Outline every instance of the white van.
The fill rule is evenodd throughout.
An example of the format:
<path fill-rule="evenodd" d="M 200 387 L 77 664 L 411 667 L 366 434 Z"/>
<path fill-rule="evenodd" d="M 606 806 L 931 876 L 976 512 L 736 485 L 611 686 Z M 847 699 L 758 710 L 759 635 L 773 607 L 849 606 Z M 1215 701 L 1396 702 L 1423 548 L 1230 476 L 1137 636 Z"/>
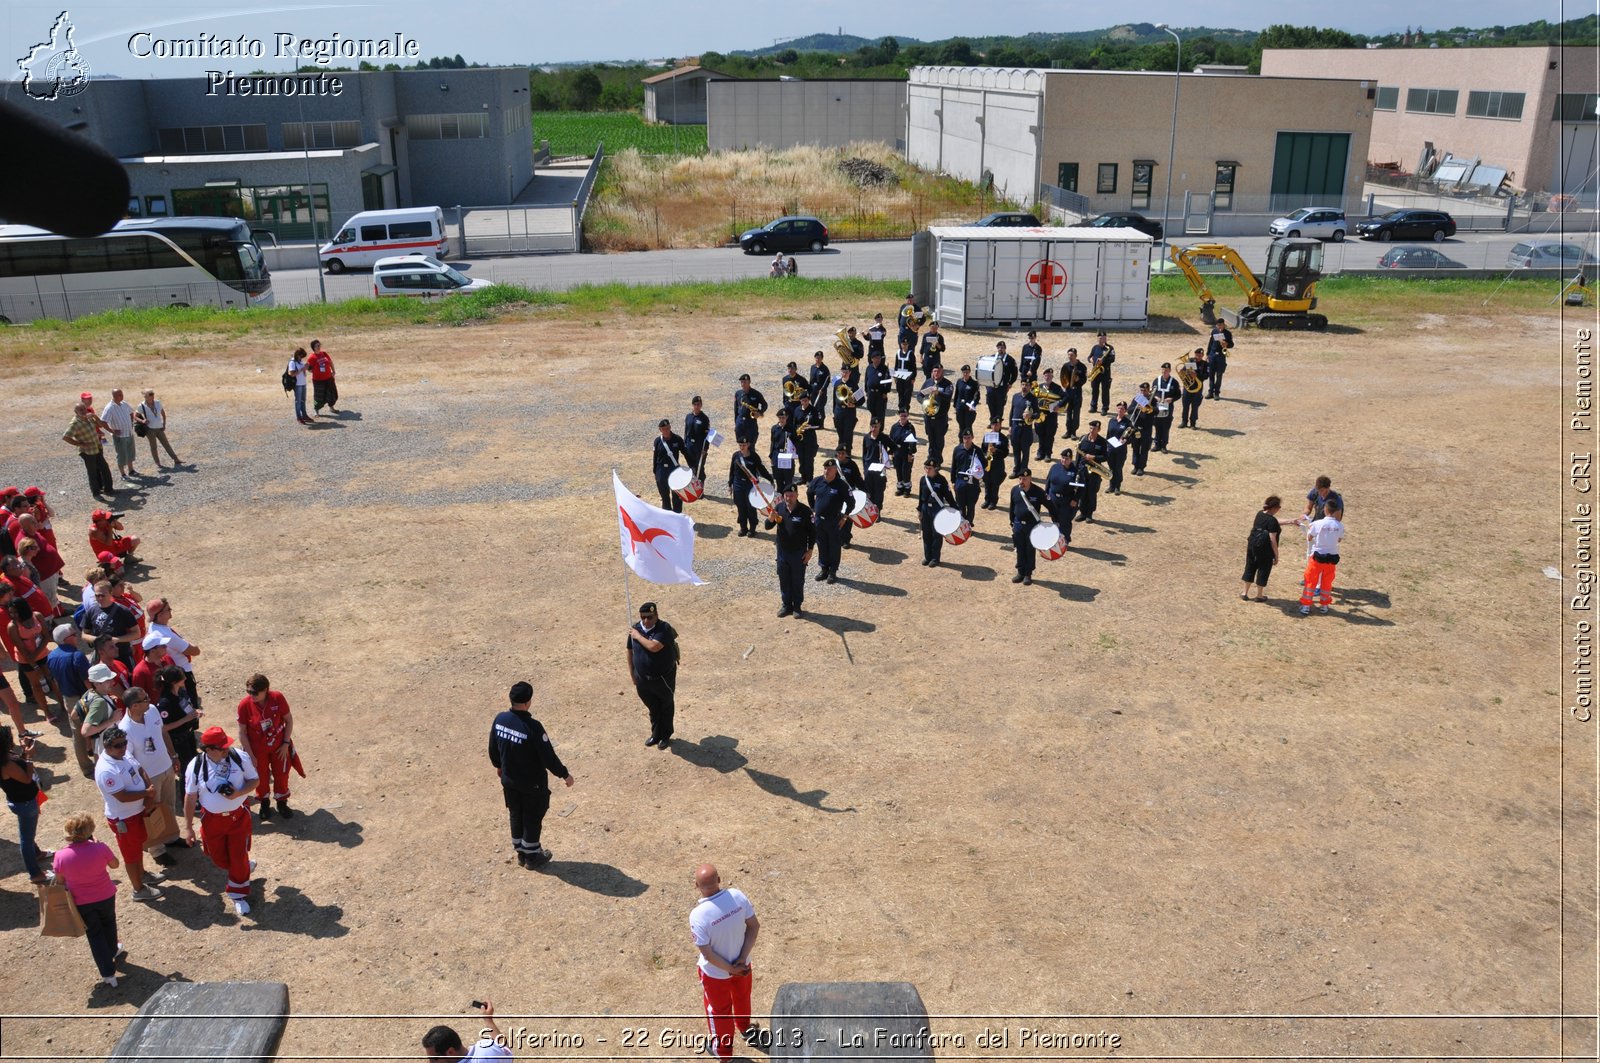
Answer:
<path fill-rule="evenodd" d="M 423 254 L 438 258 L 446 257 L 449 249 L 441 207 L 428 207 L 371 211 L 359 213 L 348 220 L 330 242 L 321 247 L 319 253 L 320 262 L 330 273 L 339 274 L 350 268 L 374 266 L 380 258 L 398 255 Z"/>
<path fill-rule="evenodd" d="M 436 298 L 444 296 L 479 291 L 489 287 L 491 282 L 480 278 L 470 278 L 449 266 L 421 255 L 410 255 L 385 258 L 376 263 L 373 270 L 373 293 L 375 298 L 402 296 L 418 298 Z"/>

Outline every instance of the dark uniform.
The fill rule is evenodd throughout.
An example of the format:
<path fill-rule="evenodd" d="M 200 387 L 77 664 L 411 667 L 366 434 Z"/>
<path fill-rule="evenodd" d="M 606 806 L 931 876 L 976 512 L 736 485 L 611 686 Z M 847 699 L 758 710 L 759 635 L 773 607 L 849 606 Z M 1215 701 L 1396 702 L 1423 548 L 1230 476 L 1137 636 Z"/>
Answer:
<path fill-rule="evenodd" d="M 841 398 L 836 386 L 833 401 L 833 421 L 839 445 L 845 447 L 847 451 L 853 450 L 853 438 L 858 416 L 854 395 L 860 388 L 860 372 L 858 368 L 851 368 L 840 372 L 838 383 L 848 387 L 850 395 L 849 399 Z M 859 341 L 851 341 L 856 347 L 860 346 Z"/>
<path fill-rule="evenodd" d="M 1078 509 L 1084 477 L 1082 469 L 1075 457 L 1069 464 L 1063 465 L 1059 460 L 1051 465 L 1046 480 L 1046 493 L 1052 513 L 1058 516 L 1062 533 L 1070 544 L 1072 533 L 1072 524 Z"/>
<path fill-rule="evenodd" d="M 965 374 L 955 380 L 953 396 L 958 435 L 972 430 L 977 414 L 981 398 L 981 385 L 969 375 Z"/>
<path fill-rule="evenodd" d="M 892 443 L 881 431 L 876 438 L 869 433 L 863 440 L 862 462 L 864 471 L 863 476 L 864 489 L 873 503 L 881 510 L 883 506 L 888 476 L 895 459 Z M 881 471 L 873 472 L 871 466 L 882 465 Z"/>
<path fill-rule="evenodd" d="M 946 349 L 946 342 L 943 333 L 931 332 L 921 337 L 920 350 L 920 364 L 924 386 L 931 377 L 933 368 L 943 367 L 942 356 Z"/>
<path fill-rule="evenodd" d="M 499 713 L 491 725 L 488 748 L 489 759 L 498 772 L 508 813 L 513 845 L 522 866 L 535 866 L 549 860 L 550 853 L 541 846 L 542 822 L 549 806 L 550 794 L 547 772 L 565 780 L 570 774 L 556 754 L 544 727 L 525 709 L 512 708 Z"/>
<path fill-rule="evenodd" d="M 791 422 L 799 453 L 799 479 L 807 483 L 814 476 L 815 458 L 818 449 L 818 430 L 825 424 L 825 407 L 814 405 L 802 402 Z M 802 432 L 802 425 L 806 426 Z"/>
<path fill-rule="evenodd" d="M 1001 384 L 987 387 L 986 398 L 991 420 L 1004 420 L 1006 413 L 1006 402 L 1010 388 L 1018 381 L 1018 368 L 1016 359 L 1008 352 L 999 352 L 999 368 Z"/>
<path fill-rule="evenodd" d="M 1029 381 L 1037 381 L 1040 376 L 1040 371 L 1043 354 L 1042 347 L 1031 337 L 1022 347 L 1019 362 L 1019 371 L 1021 380 L 1025 383 Z"/>
<path fill-rule="evenodd" d="M 1092 347 L 1087 361 L 1091 368 L 1097 365 L 1103 366 L 1103 370 L 1091 386 L 1090 405 L 1090 412 L 1109 412 L 1111 405 L 1109 398 L 1112 378 L 1112 370 L 1116 357 L 1113 345 L 1108 342 L 1104 344 L 1097 343 Z"/>
<path fill-rule="evenodd" d="M 730 463 L 728 486 L 737 510 L 740 536 L 753 535 L 757 532 L 758 516 L 756 508 L 749 502 L 749 494 L 756 478 L 772 479 L 772 474 L 761 461 L 758 455 L 752 450 L 748 456 L 736 451 Z"/>
<path fill-rule="evenodd" d="M 871 326 L 866 329 L 867 345 L 867 354 L 869 358 L 874 354 L 885 354 L 884 347 L 888 329 L 883 325 L 880 314 Z"/>
<path fill-rule="evenodd" d="M 945 436 L 948 430 L 950 409 L 953 399 L 953 387 L 948 380 L 937 382 L 930 379 L 925 386 L 928 392 L 924 398 L 924 402 L 938 395 L 934 414 L 928 415 L 924 406 L 924 425 L 928 439 L 929 449 L 927 457 L 942 464 Z"/>
<path fill-rule="evenodd" d="M 910 410 L 916 372 L 916 361 L 915 352 L 908 346 L 897 352 L 891 371 L 897 395 L 897 412 L 906 412 Z"/>
<path fill-rule="evenodd" d="M 999 439 L 993 444 L 980 444 L 979 451 L 981 456 L 985 456 L 986 469 L 984 477 L 984 509 L 997 509 L 999 489 L 1007 477 L 1007 462 L 1010 452 L 1009 442 L 1004 432 L 995 432 Z"/>
<path fill-rule="evenodd" d="M 764 413 L 769 409 L 766 400 L 758 390 L 751 388 L 749 392 L 737 390 L 734 397 L 734 412 L 735 442 L 748 441 L 754 446 L 758 442 L 759 426 L 756 416 L 746 405 L 754 406 L 757 412 Z"/>
<path fill-rule="evenodd" d="M 1154 430 L 1154 447 L 1159 453 L 1167 450 L 1172 424 L 1173 411 L 1178 406 L 1183 387 L 1174 375 L 1164 381 L 1158 377 L 1151 385 L 1152 398 L 1158 404 L 1153 424 Z M 1162 415 L 1160 407 L 1162 403 L 1167 403 L 1165 415 Z"/>
<path fill-rule="evenodd" d="M 1106 461 L 1111 472 L 1111 479 L 1106 489 L 1111 493 L 1120 493 L 1129 447 L 1128 433 L 1130 423 L 1128 419 L 1117 415 L 1112 415 L 1107 424 L 1108 447 Z M 1124 446 L 1114 447 L 1109 446 L 1109 439 L 1117 439 L 1123 442 Z"/>
<path fill-rule="evenodd" d="M 1080 495 L 1079 519 L 1087 521 L 1093 520 L 1097 507 L 1099 493 L 1102 487 L 1101 477 L 1084 468 L 1082 479 L 1085 485 Z M 1103 436 L 1092 439 L 1086 435 L 1078 442 L 1078 453 L 1081 458 L 1094 460 L 1103 465 L 1107 465 L 1110 448 L 1108 442 Z"/>
<path fill-rule="evenodd" d="M 1009 417 L 1013 463 L 1012 475 L 1016 476 L 1026 466 L 1033 438 L 1033 429 L 1027 422 L 1026 418 L 1033 410 L 1035 403 L 1026 386 L 1011 398 L 1011 407 Z"/>
<path fill-rule="evenodd" d="M 954 484 L 955 504 L 967 521 L 973 521 L 983 486 L 982 458 L 980 449 L 975 443 L 970 446 L 960 444 L 952 451 L 951 474 Z"/>
<path fill-rule="evenodd" d="M 868 365 L 865 374 L 866 403 L 870 420 L 875 419 L 886 422 L 888 399 L 894 383 L 890 368 L 881 361 Z"/>
<path fill-rule="evenodd" d="M 809 391 L 807 378 L 800 375 L 797 369 L 791 372 L 786 373 L 780 382 L 780 391 L 783 407 L 791 411 L 791 415 L 799 403 L 799 396 Z"/>
<path fill-rule="evenodd" d="M 798 458 L 798 446 L 793 435 L 788 426 L 788 420 L 785 418 L 772 426 L 769 433 L 769 458 L 774 475 L 777 488 L 780 493 L 795 481 L 796 465 Z"/>
<path fill-rule="evenodd" d="M 836 476 L 830 483 L 825 474 L 812 481 L 808 489 L 808 497 L 813 511 L 820 570 L 817 579 L 833 582 L 840 564 L 843 541 L 842 519 L 847 525 L 851 499 L 850 490 L 842 478 Z"/>
<path fill-rule="evenodd" d="M 890 429 L 889 436 L 894 453 L 894 466 L 896 474 L 897 495 L 909 495 L 916 451 L 918 444 L 915 434 L 914 426 L 909 423 L 903 424 L 897 421 Z"/>
<path fill-rule="evenodd" d="M 1067 435 L 1075 437 L 1079 429 L 1083 391 L 1083 384 L 1087 374 L 1087 366 L 1080 361 L 1069 360 L 1062 365 L 1059 376 L 1059 383 L 1062 388 L 1065 399 L 1064 412 L 1066 420 L 1065 430 Z"/>
<path fill-rule="evenodd" d="M 801 612 L 803 606 L 806 557 L 815 544 L 815 530 L 813 526 L 813 514 L 809 507 L 797 500 L 791 509 L 785 501 L 777 506 L 778 521 L 766 520 L 764 527 L 777 529 L 776 564 L 782 602 L 781 616 Z"/>
<path fill-rule="evenodd" d="M 627 640 L 630 656 L 631 670 L 637 694 L 647 710 L 651 728 L 651 745 L 667 745 L 674 731 L 676 675 L 679 655 L 676 632 L 668 622 L 657 618 L 653 628 L 646 629 L 643 620 L 631 627 L 645 637 L 662 643 L 662 650 L 651 652 L 629 636 Z"/>
<path fill-rule="evenodd" d="M 1220 322 L 1213 329 L 1208 344 L 1207 355 L 1210 365 L 1208 396 L 1213 399 L 1220 398 L 1223 373 L 1226 373 L 1228 352 L 1234 344 L 1233 335 L 1224 323 Z"/>
<path fill-rule="evenodd" d="M 676 434 L 670 432 L 665 438 L 658 433 L 653 448 L 653 473 L 661 500 L 661 508 L 682 513 L 683 501 L 670 487 L 668 482 L 670 474 L 680 466 L 679 458 L 684 454 L 684 440 Z"/>
<path fill-rule="evenodd" d="M 817 361 L 809 369 L 809 391 L 811 395 L 813 406 L 826 410 L 832 375 L 825 362 Z"/>
<path fill-rule="evenodd" d="M 912 300 L 908 298 L 899 308 L 897 314 L 898 338 L 902 340 L 908 340 L 910 346 L 915 347 L 917 336 L 917 327 L 914 321 L 917 308 Z"/>
<path fill-rule="evenodd" d="M 1051 380 L 1038 385 L 1050 398 L 1040 398 L 1039 403 L 1045 413 L 1044 417 L 1034 428 L 1037 444 L 1036 460 L 1049 461 L 1053 456 L 1051 452 L 1057 435 L 1059 423 L 1058 414 L 1055 409 L 1063 399 L 1064 395 L 1060 385 Z"/>
<path fill-rule="evenodd" d="M 1137 404 L 1132 404 L 1130 410 L 1131 437 L 1124 437 L 1129 439 L 1132 455 L 1134 474 L 1142 476 L 1146 467 L 1153 434 L 1154 407 L 1141 410 Z"/>
<path fill-rule="evenodd" d="M 841 457 L 836 454 L 835 459 L 840 481 L 844 483 L 850 492 L 845 509 L 846 515 L 853 511 L 854 504 L 854 491 L 858 490 L 865 491 L 864 482 L 861 469 L 849 453 Z M 853 541 L 854 524 L 847 520 L 842 529 L 842 542 L 846 547 Z"/>
<path fill-rule="evenodd" d="M 710 428 L 709 416 L 691 411 L 685 418 L 683 437 L 683 449 L 688 462 L 695 471 L 696 478 L 704 480 L 704 460 Z"/>
<path fill-rule="evenodd" d="M 951 494 L 947 480 L 937 471 L 930 473 L 925 470 L 918 489 L 918 512 L 924 550 L 924 565 L 935 565 L 941 560 L 943 537 L 935 530 L 934 519 L 938 512 L 950 504 Z"/>
<path fill-rule="evenodd" d="M 1019 484 L 1012 488 L 1009 504 L 1009 511 L 1012 527 L 1012 540 L 1016 557 L 1016 576 L 1012 581 L 1031 584 L 1031 578 L 1035 568 L 1037 558 L 1030 537 L 1033 527 L 1040 523 L 1042 512 L 1050 512 L 1052 519 L 1057 519 L 1043 490 L 1035 484 L 1026 490 Z"/>

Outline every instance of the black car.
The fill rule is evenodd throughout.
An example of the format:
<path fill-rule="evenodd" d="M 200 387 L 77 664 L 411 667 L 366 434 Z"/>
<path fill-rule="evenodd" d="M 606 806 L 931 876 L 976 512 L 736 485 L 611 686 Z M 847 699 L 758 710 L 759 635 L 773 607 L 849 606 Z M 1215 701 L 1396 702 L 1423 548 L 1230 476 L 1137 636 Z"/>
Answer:
<path fill-rule="evenodd" d="M 1384 253 L 1377 263 L 1380 268 L 1399 269 L 1466 269 L 1464 264 L 1449 258 L 1430 248 L 1394 248 Z"/>
<path fill-rule="evenodd" d="M 1029 213 L 1017 212 L 993 212 L 973 223 L 974 227 L 1041 227 L 1041 222 L 1037 217 Z"/>
<path fill-rule="evenodd" d="M 1079 224 L 1080 227 L 1118 227 L 1133 228 L 1146 234 L 1156 241 L 1163 238 L 1164 228 L 1161 222 L 1149 219 L 1136 212 L 1114 212 L 1102 214 Z"/>
<path fill-rule="evenodd" d="M 1456 234 L 1457 225 L 1450 215 L 1442 211 L 1408 209 L 1395 211 L 1357 224 L 1357 232 L 1363 239 L 1377 239 L 1385 242 L 1397 239 L 1430 239 L 1438 243 Z"/>
<path fill-rule="evenodd" d="M 739 245 L 746 254 L 760 254 L 769 251 L 781 252 L 806 251 L 820 252 L 830 243 L 827 227 L 818 218 L 807 216 L 786 216 L 777 219 L 764 226 L 744 232 L 739 238 Z"/>

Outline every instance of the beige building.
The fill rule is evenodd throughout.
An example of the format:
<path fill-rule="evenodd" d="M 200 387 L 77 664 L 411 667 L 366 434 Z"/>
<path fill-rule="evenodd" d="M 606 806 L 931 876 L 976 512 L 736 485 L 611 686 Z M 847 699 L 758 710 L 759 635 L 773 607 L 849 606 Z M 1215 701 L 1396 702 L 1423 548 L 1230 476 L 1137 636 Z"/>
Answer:
<path fill-rule="evenodd" d="M 1374 105 L 1360 81 L 1345 78 L 1301 79 L 1185 73 L 1180 79 L 1170 205 L 1166 201 L 1168 155 L 1173 133 L 1174 74 L 921 66 L 911 70 L 907 92 L 909 161 L 976 182 L 991 177 L 996 191 L 1027 204 L 1041 196 L 1041 186 L 1056 186 L 1079 212 L 1134 210 L 1167 221 L 1169 232 L 1211 232 L 1221 235 L 1260 231 L 1266 218 L 1306 205 L 1328 205 L 1358 211 Z"/>
<path fill-rule="evenodd" d="M 644 79 L 644 117 L 647 122 L 659 122 L 671 124 L 705 124 L 707 120 L 707 86 L 711 81 L 730 80 L 732 76 L 695 65 L 688 65 Z"/>
<path fill-rule="evenodd" d="M 1504 47 L 1500 48 L 1265 50 L 1262 59 L 1262 77 L 1305 78 L 1345 77 L 1364 80 L 1373 86 L 1371 140 L 1366 159 L 1374 163 L 1398 163 L 1406 172 L 1415 172 L 1428 144 L 1441 159 L 1446 153 L 1504 170 L 1510 183 L 1518 189 L 1595 197 L 1600 138 L 1596 111 L 1600 48 Z"/>

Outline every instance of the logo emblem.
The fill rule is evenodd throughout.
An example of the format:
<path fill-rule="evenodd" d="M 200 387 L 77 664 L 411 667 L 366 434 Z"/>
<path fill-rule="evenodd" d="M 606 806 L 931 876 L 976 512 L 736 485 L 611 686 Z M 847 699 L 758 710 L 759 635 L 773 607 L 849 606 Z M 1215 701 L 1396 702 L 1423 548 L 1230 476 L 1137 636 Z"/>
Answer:
<path fill-rule="evenodd" d="M 80 94 L 88 87 L 90 72 L 87 62 L 74 45 L 75 29 L 68 12 L 63 10 L 52 25 L 48 39 L 32 46 L 17 62 L 21 75 L 20 80 L 24 91 L 32 100 L 51 101 L 68 98 Z"/>
<path fill-rule="evenodd" d="M 629 536 L 631 550 L 636 556 L 639 544 L 647 545 L 665 561 L 666 557 L 653 544 L 654 539 L 662 536 L 675 540 L 675 536 L 664 528 L 649 528 L 641 530 L 627 511 L 619 505 L 619 514 Z"/>
<path fill-rule="evenodd" d="M 1026 288 L 1036 297 L 1047 300 L 1052 299 L 1066 286 L 1068 278 L 1066 271 L 1057 263 L 1049 260 L 1039 260 L 1029 267 L 1026 274 Z"/>

